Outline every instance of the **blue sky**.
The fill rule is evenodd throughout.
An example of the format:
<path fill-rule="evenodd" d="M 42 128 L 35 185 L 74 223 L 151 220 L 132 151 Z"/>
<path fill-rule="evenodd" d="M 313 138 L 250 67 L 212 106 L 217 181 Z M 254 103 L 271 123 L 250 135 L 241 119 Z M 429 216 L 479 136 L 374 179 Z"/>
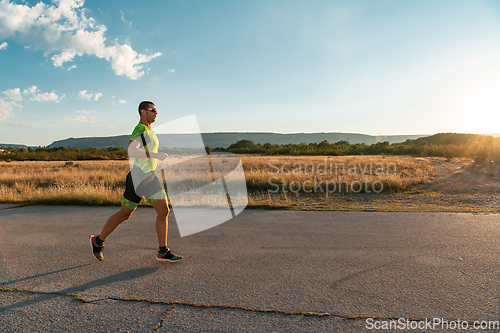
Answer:
<path fill-rule="evenodd" d="M 479 133 L 500 133 L 500 3 L 496 1 L 181 1 L 94 1 L 63 0 L 48 2 L 0 0 L 0 143 L 15 143 L 39 146 L 70 137 L 104 136 L 130 134 L 138 120 L 137 105 L 142 100 L 154 100 L 159 112 L 157 120 L 159 124 L 195 113 L 202 132 L 351 132 L 375 135 L 411 134 L 432 134 L 440 132 Z"/>

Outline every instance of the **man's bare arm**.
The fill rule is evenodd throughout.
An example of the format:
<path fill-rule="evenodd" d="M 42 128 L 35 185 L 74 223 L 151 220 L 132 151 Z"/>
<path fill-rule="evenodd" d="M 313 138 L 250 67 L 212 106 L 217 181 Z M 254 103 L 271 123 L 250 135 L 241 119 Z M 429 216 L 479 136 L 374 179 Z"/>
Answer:
<path fill-rule="evenodd" d="M 128 149 L 127 150 L 129 158 L 148 158 L 148 157 L 145 151 L 140 149 L 140 143 L 134 140 L 130 140 L 128 145 Z M 163 153 L 156 153 L 150 152 L 148 153 L 150 158 L 155 158 L 159 160 L 163 160 L 167 158 L 169 154 Z"/>

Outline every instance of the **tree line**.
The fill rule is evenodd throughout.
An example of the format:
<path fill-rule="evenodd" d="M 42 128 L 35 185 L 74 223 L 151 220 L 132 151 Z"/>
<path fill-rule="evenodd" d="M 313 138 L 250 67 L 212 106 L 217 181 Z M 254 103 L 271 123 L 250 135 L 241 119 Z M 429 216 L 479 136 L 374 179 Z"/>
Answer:
<path fill-rule="evenodd" d="M 213 148 L 206 147 L 206 152 L 229 152 L 239 154 L 286 155 L 327 155 L 332 156 L 355 155 L 406 155 L 426 157 L 430 156 L 450 158 L 459 157 L 472 158 L 477 163 L 484 163 L 489 162 L 500 163 L 500 138 L 495 138 L 491 136 L 467 134 L 447 133 L 442 133 L 431 136 L 415 139 L 410 139 L 400 143 L 379 142 L 369 145 L 362 143 L 352 144 L 346 141 L 331 143 L 325 140 L 318 143 L 283 144 L 255 143 L 250 140 L 241 140 L 231 145 L 227 148 Z M 62 147 L 52 148 L 41 147 L 37 148 L 6 148 L 4 154 L 0 155 L 0 160 L 40 160 L 44 161 L 59 160 L 120 160 L 127 159 L 127 151 L 121 147 L 103 148 L 104 149 L 90 148 L 83 149 Z M 189 150 L 185 148 L 185 153 L 189 155 Z M 168 148 L 161 151 L 169 152 Z"/>
<path fill-rule="evenodd" d="M 369 145 L 362 143 L 352 144 L 346 141 L 331 143 L 325 140 L 318 143 L 282 144 L 256 144 L 250 140 L 241 140 L 225 149 L 220 148 L 206 150 L 210 151 L 225 151 L 240 154 L 290 155 L 326 155 L 333 156 L 356 155 L 407 155 L 425 157 L 444 157 L 450 159 L 456 157 L 471 158 L 477 163 L 484 163 L 489 162 L 500 163 L 500 138 L 483 135 L 448 133 L 440 133 L 432 136 L 415 139 L 409 139 L 404 142 L 391 144 L 386 141 Z"/>

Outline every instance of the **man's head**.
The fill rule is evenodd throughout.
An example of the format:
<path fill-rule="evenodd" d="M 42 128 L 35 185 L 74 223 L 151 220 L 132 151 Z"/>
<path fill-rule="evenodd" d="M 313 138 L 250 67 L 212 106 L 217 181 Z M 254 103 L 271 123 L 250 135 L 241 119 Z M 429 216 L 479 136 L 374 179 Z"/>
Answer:
<path fill-rule="evenodd" d="M 138 111 L 141 116 L 141 110 L 151 108 L 151 104 L 153 108 L 154 107 L 154 103 L 150 101 L 143 101 L 139 104 Z"/>
<path fill-rule="evenodd" d="M 154 103 L 150 101 L 144 101 L 139 104 L 138 111 L 141 118 L 141 120 L 145 120 L 146 122 L 150 124 L 154 122 L 156 117 L 157 112 Z"/>

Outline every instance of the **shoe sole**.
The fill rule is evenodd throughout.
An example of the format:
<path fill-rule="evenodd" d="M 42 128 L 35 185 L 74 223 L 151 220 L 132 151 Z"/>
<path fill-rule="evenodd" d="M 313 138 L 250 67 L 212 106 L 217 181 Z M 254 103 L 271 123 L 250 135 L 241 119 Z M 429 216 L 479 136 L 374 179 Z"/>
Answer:
<path fill-rule="evenodd" d="M 100 259 L 97 257 L 96 256 L 94 252 L 93 253 L 93 248 L 92 237 L 93 237 L 95 236 L 90 236 L 89 239 L 90 244 L 92 252 L 92 254 L 94 257 L 96 259 L 100 261 L 102 261 L 102 259 Z"/>

